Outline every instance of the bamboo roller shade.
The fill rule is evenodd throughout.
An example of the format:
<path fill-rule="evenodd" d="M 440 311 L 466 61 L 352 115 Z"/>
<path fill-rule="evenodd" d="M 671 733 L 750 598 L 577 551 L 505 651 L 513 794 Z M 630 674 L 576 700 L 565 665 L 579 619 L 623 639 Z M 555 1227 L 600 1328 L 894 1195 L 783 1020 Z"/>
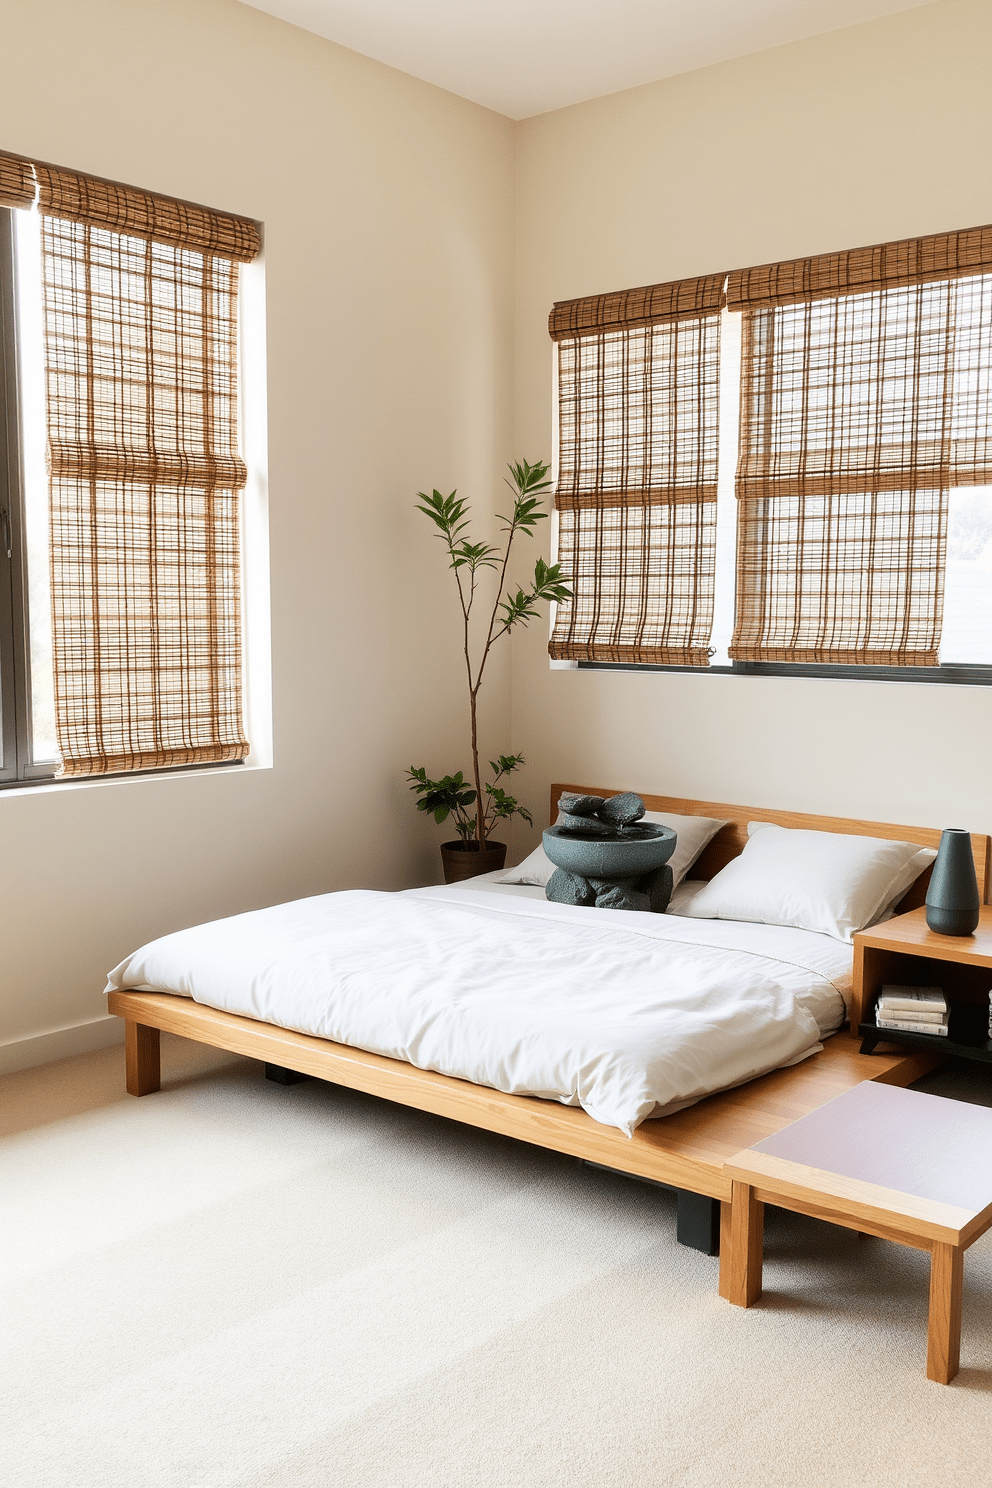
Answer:
<path fill-rule="evenodd" d="M 992 484 L 992 226 L 736 270 L 727 277 L 726 305 L 744 314 L 738 499 L 737 619 L 730 654 L 734 659 L 891 665 L 937 665 L 942 615 L 949 489 L 953 485 Z M 560 514 L 560 558 L 578 597 L 559 609 L 551 655 L 620 661 L 705 661 L 712 614 L 715 511 L 688 532 L 644 536 L 655 513 L 645 512 L 631 540 L 616 510 L 625 504 L 711 503 L 715 498 L 718 341 L 712 365 L 701 355 L 693 394 L 686 379 L 663 427 L 702 472 L 703 431 L 712 428 L 711 479 L 692 486 L 686 462 L 674 458 L 655 484 L 645 477 L 646 420 L 643 372 L 629 389 L 631 325 L 678 323 L 679 316 L 715 314 L 723 302 L 723 275 L 560 303 L 551 312 L 550 334 L 558 342 L 561 470 L 556 501 Z M 628 638 L 650 614 L 655 636 L 673 636 L 678 608 L 672 596 L 682 598 L 681 621 L 692 612 L 692 643 L 648 648 Z M 698 441 L 693 451 L 684 431 L 691 426 Z"/>
<path fill-rule="evenodd" d="M 31 205 L 35 198 L 35 183 L 32 164 L 28 161 L 0 153 L 0 206 L 4 207 L 23 208 Z"/>
<path fill-rule="evenodd" d="M 42 256 L 50 477 L 51 555 L 56 726 L 65 775 L 81 775 L 243 759 L 248 754 L 241 703 L 239 496 L 247 475 L 238 448 L 237 321 L 239 262 L 255 257 L 260 241 L 256 223 L 34 162 L 30 197 L 42 213 Z M 0 157 L 0 182 L 6 184 L 13 157 Z"/>
<path fill-rule="evenodd" d="M 258 223 L 249 219 L 203 206 L 0 151 L 0 206 L 27 207 L 37 202 L 39 212 L 155 241 L 190 248 L 244 262 L 252 261 L 262 248 Z"/>
<path fill-rule="evenodd" d="M 554 341 L 578 335 L 595 335 L 602 331 L 658 324 L 719 311 L 725 302 L 724 287 L 726 273 L 721 273 L 684 280 L 673 281 L 634 289 L 558 302 L 554 305 L 549 320 L 549 333 Z"/>
<path fill-rule="evenodd" d="M 712 620 L 715 561 L 720 312 L 724 274 L 558 304 L 551 314 L 550 331 L 558 346 L 559 420 L 559 471 L 555 501 L 559 522 L 559 559 L 573 591 L 573 600 L 559 605 L 550 650 L 554 658 L 673 664 L 706 665 Z"/>
<path fill-rule="evenodd" d="M 737 621 L 729 655 L 738 660 L 921 666 L 938 665 L 943 606 L 949 487 L 991 483 L 990 372 L 992 368 L 992 275 L 992 229 L 978 229 L 743 271 L 730 276 L 727 302 L 744 310 L 740 452 L 738 467 Z"/>
<path fill-rule="evenodd" d="M 732 271 L 727 282 L 727 306 L 732 310 L 754 309 L 762 306 L 795 304 L 825 297 L 868 292 L 992 272 L 992 225 L 892 242 Z"/>

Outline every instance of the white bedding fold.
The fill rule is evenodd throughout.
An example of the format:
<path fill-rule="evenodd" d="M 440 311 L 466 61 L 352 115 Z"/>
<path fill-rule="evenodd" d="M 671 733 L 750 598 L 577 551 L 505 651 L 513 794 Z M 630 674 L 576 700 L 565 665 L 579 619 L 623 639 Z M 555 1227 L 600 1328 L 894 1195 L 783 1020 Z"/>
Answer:
<path fill-rule="evenodd" d="M 153 941 L 111 971 L 107 989 L 155 990 L 189 996 L 206 1005 L 350 1045 L 512 1093 L 536 1095 L 582 1106 L 591 1117 L 630 1133 L 659 1107 L 671 1109 L 801 1058 L 844 1019 L 842 992 L 850 975 L 851 949 L 800 930 L 578 908 L 451 887 L 394 893 L 349 891 L 311 898 L 202 925 Z"/>

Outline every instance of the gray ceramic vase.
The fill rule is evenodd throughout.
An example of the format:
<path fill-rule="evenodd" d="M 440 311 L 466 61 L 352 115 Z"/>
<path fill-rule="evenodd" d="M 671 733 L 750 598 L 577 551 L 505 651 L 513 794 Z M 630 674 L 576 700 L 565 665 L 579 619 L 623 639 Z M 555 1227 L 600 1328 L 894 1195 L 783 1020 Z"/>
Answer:
<path fill-rule="evenodd" d="M 979 922 L 980 898 L 975 870 L 970 833 L 962 829 L 944 829 L 926 897 L 926 918 L 929 929 L 936 933 L 954 936 L 971 936 Z"/>

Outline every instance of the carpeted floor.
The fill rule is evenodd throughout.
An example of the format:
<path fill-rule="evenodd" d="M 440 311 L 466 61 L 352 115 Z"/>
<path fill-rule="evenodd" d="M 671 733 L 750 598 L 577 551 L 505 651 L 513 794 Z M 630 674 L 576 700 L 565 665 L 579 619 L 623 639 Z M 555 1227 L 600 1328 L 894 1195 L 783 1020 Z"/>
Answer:
<path fill-rule="evenodd" d="M 949 1388 L 924 1379 L 928 1257 L 776 1210 L 768 1210 L 764 1299 L 753 1311 L 734 1310 L 716 1296 L 717 1263 L 674 1243 L 674 1196 L 519 1144 L 313 1081 L 285 1089 L 264 1081 L 260 1066 L 163 1037 L 165 1089 L 138 1102 L 123 1095 L 123 1051 L 113 1048 L 2 1080 L 4 1276 L 2 1480 L 7 1488 L 672 1488 L 791 1488 L 806 1485 L 966 1488 L 992 1481 L 992 1233 L 966 1256 L 962 1372 Z M 967 1098 L 990 1098 L 973 1070 Z M 959 1093 L 952 1077 L 934 1077 L 941 1093 Z"/>

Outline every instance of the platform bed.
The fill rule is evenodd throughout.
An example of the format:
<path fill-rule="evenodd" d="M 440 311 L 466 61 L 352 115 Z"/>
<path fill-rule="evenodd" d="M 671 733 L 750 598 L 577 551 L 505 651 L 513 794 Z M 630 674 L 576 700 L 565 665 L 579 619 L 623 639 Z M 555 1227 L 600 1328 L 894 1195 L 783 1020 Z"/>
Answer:
<path fill-rule="evenodd" d="M 160 1089 L 159 1037 L 162 1030 L 258 1060 L 278 1071 L 289 1071 L 329 1081 L 566 1154 L 630 1176 L 668 1185 L 679 1192 L 677 1233 L 681 1241 L 712 1255 L 718 1251 L 719 1204 L 731 1198 L 731 1181 L 723 1171 L 724 1161 L 866 1079 L 904 1087 L 940 1063 L 939 1055 L 904 1050 L 861 1055 L 857 1041 L 844 1032 L 827 1040 L 822 1052 L 664 1118 L 643 1122 L 630 1138 L 573 1107 L 533 1097 L 507 1094 L 399 1061 L 212 1008 L 178 995 L 116 990 L 108 996 L 109 1011 L 125 1020 L 127 1092 L 140 1097 Z M 747 820 L 760 819 L 787 827 L 879 837 L 936 847 L 939 831 L 647 795 L 643 797 L 649 810 L 729 819 L 692 869 L 693 878 L 709 879 L 743 849 Z M 989 838 L 975 835 L 973 845 L 980 886 L 988 885 Z M 563 790 L 610 796 L 616 790 L 564 784 L 551 787 L 551 820 Z M 898 907 L 905 911 L 923 902 L 928 874 L 923 874 Z"/>

